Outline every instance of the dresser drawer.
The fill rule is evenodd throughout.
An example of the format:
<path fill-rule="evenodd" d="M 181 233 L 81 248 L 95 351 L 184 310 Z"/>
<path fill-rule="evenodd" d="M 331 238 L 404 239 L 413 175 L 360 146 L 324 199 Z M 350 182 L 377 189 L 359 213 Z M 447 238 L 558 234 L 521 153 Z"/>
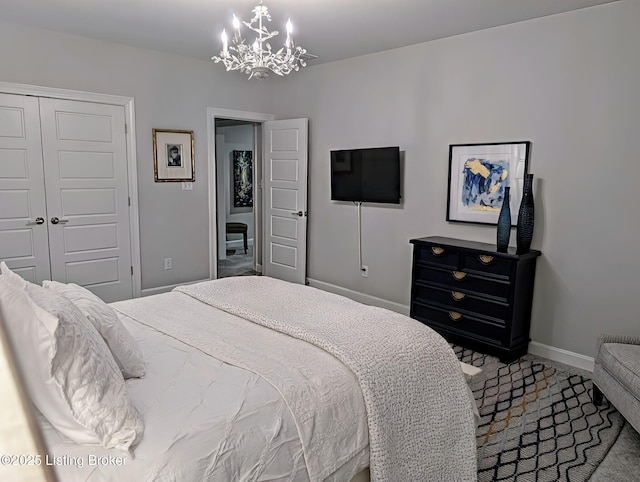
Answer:
<path fill-rule="evenodd" d="M 441 266 L 445 268 L 457 269 L 459 265 L 459 254 L 457 251 L 450 248 L 446 248 L 437 246 L 416 246 L 416 253 L 417 261 L 420 262 Z"/>
<path fill-rule="evenodd" d="M 484 254 L 466 254 L 462 256 L 462 265 L 461 269 L 467 272 L 479 273 L 506 279 L 510 276 L 512 268 L 512 263 L 511 261 Z"/>
<path fill-rule="evenodd" d="M 415 274 L 415 281 L 433 284 L 437 284 L 443 287 L 456 291 L 462 291 L 473 292 L 506 300 L 509 294 L 510 282 L 496 279 L 490 279 L 454 270 L 447 270 L 423 266 L 414 266 Z"/>
<path fill-rule="evenodd" d="M 455 311 L 459 310 L 478 314 L 494 318 L 496 323 L 500 323 L 505 324 L 508 314 L 508 304 L 470 295 L 460 291 L 442 289 L 416 284 L 414 288 L 414 299 L 419 302 L 434 303 L 445 307 Z"/>
<path fill-rule="evenodd" d="M 449 311 L 426 305 L 415 303 L 412 306 L 412 316 L 427 325 L 464 335 L 471 335 L 477 338 L 488 340 L 496 344 L 502 344 L 505 337 L 506 331 L 504 327 L 490 323 L 477 317 L 460 313 L 453 310 Z"/>
<path fill-rule="evenodd" d="M 512 247 L 506 252 L 496 252 L 494 244 L 437 236 L 429 236 L 409 240 L 414 247 L 411 280 L 411 316 L 434 329 L 451 342 L 486 354 L 498 356 L 502 362 L 508 363 L 527 352 L 531 315 L 532 298 L 535 279 L 536 258 L 541 255 L 540 251 L 534 250 L 519 255 Z"/>

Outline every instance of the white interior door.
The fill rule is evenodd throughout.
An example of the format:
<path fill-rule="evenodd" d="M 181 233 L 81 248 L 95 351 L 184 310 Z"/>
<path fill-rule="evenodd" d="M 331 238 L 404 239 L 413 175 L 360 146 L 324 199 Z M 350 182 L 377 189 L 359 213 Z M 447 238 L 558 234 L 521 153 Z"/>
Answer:
<path fill-rule="evenodd" d="M 264 177 L 264 197 L 265 221 L 264 225 L 265 247 L 263 254 L 263 274 L 288 281 L 304 284 L 306 276 L 307 189 L 308 139 L 308 118 L 264 122 L 264 143 L 265 168 Z"/>
<path fill-rule="evenodd" d="M 47 215 L 46 210 L 38 102 L 38 98 L 18 95 L 0 94 L 0 260 L 5 261 L 10 268 L 31 282 L 39 284 L 50 276 Z"/>
<path fill-rule="evenodd" d="M 45 177 L 52 279 L 63 282 L 72 282 L 86 287 L 107 302 L 131 298 L 133 294 L 129 221 L 125 120 L 124 108 L 120 106 L 42 98 L 40 102 L 40 111 Z"/>

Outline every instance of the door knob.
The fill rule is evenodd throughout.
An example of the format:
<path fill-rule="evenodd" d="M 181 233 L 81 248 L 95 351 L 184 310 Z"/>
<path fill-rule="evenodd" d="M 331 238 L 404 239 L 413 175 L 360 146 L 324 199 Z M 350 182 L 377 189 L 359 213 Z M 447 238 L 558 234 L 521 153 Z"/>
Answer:
<path fill-rule="evenodd" d="M 305 214 L 301 211 L 297 211 L 299 212 L 295 212 L 291 213 L 292 215 L 301 217 Z"/>
<path fill-rule="evenodd" d="M 63 219 L 59 219 L 59 218 L 54 216 L 54 217 L 51 218 L 51 223 L 55 225 L 58 224 L 64 224 L 69 222 L 69 220 Z"/>
<path fill-rule="evenodd" d="M 34 220 L 36 221 L 30 221 L 25 224 L 27 225 L 40 225 L 44 223 L 45 222 L 44 218 L 40 217 L 38 217 Z"/>

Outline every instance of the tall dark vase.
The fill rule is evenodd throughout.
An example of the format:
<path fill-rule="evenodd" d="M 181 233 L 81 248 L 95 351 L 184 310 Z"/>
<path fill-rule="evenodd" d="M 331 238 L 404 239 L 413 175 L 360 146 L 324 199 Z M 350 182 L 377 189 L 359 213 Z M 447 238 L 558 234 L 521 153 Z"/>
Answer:
<path fill-rule="evenodd" d="M 534 203 L 532 186 L 533 182 L 533 174 L 525 174 L 523 193 L 521 204 L 519 209 L 517 225 L 517 254 L 524 254 L 529 252 L 533 235 L 534 223 Z"/>
<path fill-rule="evenodd" d="M 499 214 L 497 226 L 497 252 L 507 252 L 509 243 L 511 226 L 510 201 L 510 187 L 505 187 L 505 189 L 502 206 Z"/>

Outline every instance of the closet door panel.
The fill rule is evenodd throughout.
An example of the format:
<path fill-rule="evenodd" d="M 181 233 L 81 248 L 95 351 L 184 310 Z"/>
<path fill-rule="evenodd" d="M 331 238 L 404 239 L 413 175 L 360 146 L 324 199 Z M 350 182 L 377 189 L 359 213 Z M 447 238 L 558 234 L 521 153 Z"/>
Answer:
<path fill-rule="evenodd" d="M 132 298 L 131 262 L 124 107 L 53 99 L 40 99 L 40 106 L 46 186 L 52 278 L 62 282 L 72 282 L 86 287 L 107 302 Z"/>
<path fill-rule="evenodd" d="M 45 186 L 43 170 L 38 98 L 18 95 L 0 94 L 0 261 L 5 261 L 9 267 L 29 281 L 40 284 L 44 280 L 50 278 L 48 230 L 45 196 Z"/>

